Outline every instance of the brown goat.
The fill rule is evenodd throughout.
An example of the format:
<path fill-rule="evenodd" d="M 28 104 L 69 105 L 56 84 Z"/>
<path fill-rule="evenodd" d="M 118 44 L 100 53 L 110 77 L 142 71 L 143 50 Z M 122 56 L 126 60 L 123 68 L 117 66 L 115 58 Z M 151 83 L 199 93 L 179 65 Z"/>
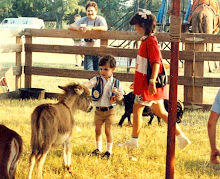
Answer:
<path fill-rule="evenodd" d="M 0 179 L 14 179 L 15 177 L 17 162 L 21 154 L 22 150 L 22 140 L 21 136 L 14 131 L 10 129 L 5 126 L 0 124 Z"/>
<path fill-rule="evenodd" d="M 83 111 L 90 112 L 92 108 L 91 103 L 91 99 L 89 90 L 86 87 L 76 83 L 74 83 L 63 87 L 59 86 L 63 91 L 64 89 L 64 94 L 62 98 L 58 103 L 54 104 L 43 104 L 35 108 L 32 114 L 31 119 L 31 130 L 32 128 L 31 144 L 32 152 L 30 158 L 30 166 L 29 170 L 28 179 L 30 179 L 32 174 L 33 168 L 35 164 L 35 161 L 37 161 L 37 178 L 42 178 L 42 170 L 46 157 L 48 153 L 51 148 L 60 144 L 63 144 L 64 150 L 64 167 L 69 170 L 71 166 L 71 147 L 72 131 L 74 123 L 74 114 L 78 109 Z"/>

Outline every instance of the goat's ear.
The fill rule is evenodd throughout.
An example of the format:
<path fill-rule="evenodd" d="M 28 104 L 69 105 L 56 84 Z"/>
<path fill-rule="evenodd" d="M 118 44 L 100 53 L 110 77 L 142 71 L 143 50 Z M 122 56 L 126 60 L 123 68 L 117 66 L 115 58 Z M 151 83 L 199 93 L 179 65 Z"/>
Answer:
<path fill-rule="evenodd" d="M 57 87 L 65 91 L 65 87 L 61 86 L 59 86 Z"/>
<path fill-rule="evenodd" d="M 82 87 L 78 86 L 76 86 L 78 87 L 74 89 L 76 93 L 76 94 L 81 95 L 84 91 L 84 89 Z"/>
<path fill-rule="evenodd" d="M 184 112 L 184 105 L 180 100 L 176 101 L 178 102 Z"/>

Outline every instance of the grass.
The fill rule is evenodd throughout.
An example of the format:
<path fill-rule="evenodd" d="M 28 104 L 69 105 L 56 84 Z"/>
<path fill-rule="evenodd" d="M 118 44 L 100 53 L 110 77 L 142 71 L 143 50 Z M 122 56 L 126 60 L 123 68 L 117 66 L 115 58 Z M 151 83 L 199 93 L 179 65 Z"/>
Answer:
<path fill-rule="evenodd" d="M 86 113 L 79 111 L 75 114 L 76 125 L 82 129 L 81 133 L 74 128 L 74 133 L 72 151 L 72 174 L 70 174 L 62 168 L 63 155 L 61 146 L 52 149 L 47 156 L 43 171 L 44 178 L 51 179 L 74 178 L 81 179 L 94 178 L 98 179 L 109 178 L 125 178 L 156 179 L 165 178 L 166 160 L 166 148 L 167 126 L 162 122 L 162 127 L 158 127 L 156 117 L 154 120 L 152 126 L 146 126 L 149 118 L 145 116 L 140 138 L 140 146 L 138 150 L 130 151 L 117 147 L 117 144 L 121 143 L 128 139 L 131 133 L 131 127 L 127 126 L 127 121 L 125 121 L 123 128 L 118 127 L 116 123 L 113 127 L 114 144 L 113 151 L 113 155 L 108 161 L 88 155 L 95 149 L 95 137 L 93 121 L 94 110 L 90 113 Z M 220 166 L 209 164 L 209 158 L 210 148 L 207 133 L 206 123 L 208 118 L 209 112 L 195 111 L 185 111 L 183 121 L 180 126 L 193 143 L 184 150 L 176 148 L 175 159 L 175 178 L 182 179 L 208 179 L 206 178 L 215 179 L 219 178 L 219 174 Z M 19 133 L 22 137 L 24 143 L 22 157 L 20 158 L 17 170 L 17 178 L 22 179 L 27 177 L 28 169 L 28 164 L 30 152 L 30 137 L 31 133 L 30 126 L 30 116 L 34 108 L 40 104 L 50 102 L 54 103 L 56 100 L 8 100 L 0 100 L 1 111 L 0 112 L 0 123 L 4 124 Z M 122 106 L 116 106 L 117 111 L 116 122 L 118 122 L 124 110 Z M 103 133 L 103 150 L 106 150 L 106 139 Z M 217 136 L 220 136 L 220 127 L 218 124 L 217 129 Z M 36 179 L 36 166 L 32 177 Z M 136 157 L 137 161 L 132 161 L 131 156 Z"/>

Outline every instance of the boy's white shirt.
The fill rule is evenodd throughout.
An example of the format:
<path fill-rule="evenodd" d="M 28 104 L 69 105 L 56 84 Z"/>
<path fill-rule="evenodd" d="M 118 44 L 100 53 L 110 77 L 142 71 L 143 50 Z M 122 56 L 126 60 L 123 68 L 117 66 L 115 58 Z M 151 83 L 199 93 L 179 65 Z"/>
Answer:
<path fill-rule="evenodd" d="M 97 107 L 107 107 L 111 106 L 111 104 L 109 98 L 110 91 L 112 88 L 113 78 L 113 74 L 111 77 L 106 80 L 106 79 L 101 76 L 101 77 L 103 81 L 103 93 L 101 97 L 98 101 L 93 101 L 94 105 Z M 97 80 L 96 76 L 91 79 L 90 78 L 90 82 L 85 82 L 84 85 L 86 86 L 90 89 L 91 89 L 96 86 Z M 124 93 L 123 89 L 120 83 L 119 85 L 119 93 L 120 91 L 123 95 Z"/>

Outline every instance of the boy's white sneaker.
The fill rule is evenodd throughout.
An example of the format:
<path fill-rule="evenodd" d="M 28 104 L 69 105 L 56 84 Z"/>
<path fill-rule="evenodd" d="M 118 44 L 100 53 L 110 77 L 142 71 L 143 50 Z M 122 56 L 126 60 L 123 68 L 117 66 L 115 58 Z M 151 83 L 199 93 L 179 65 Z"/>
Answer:
<path fill-rule="evenodd" d="M 191 144 L 191 141 L 186 137 L 184 138 L 179 138 L 181 139 L 177 140 L 178 146 L 180 149 L 183 149 L 187 146 Z"/>
<path fill-rule="evenodd" d="M 132 148 L 130 149 L 138 148 L 138 145 L 136 141 L 136 143 L 131 140 L 130 140 L 126 141 L 126 142 L 122 144 L 118 144 L 119 147 L 123 147 Z"/>

